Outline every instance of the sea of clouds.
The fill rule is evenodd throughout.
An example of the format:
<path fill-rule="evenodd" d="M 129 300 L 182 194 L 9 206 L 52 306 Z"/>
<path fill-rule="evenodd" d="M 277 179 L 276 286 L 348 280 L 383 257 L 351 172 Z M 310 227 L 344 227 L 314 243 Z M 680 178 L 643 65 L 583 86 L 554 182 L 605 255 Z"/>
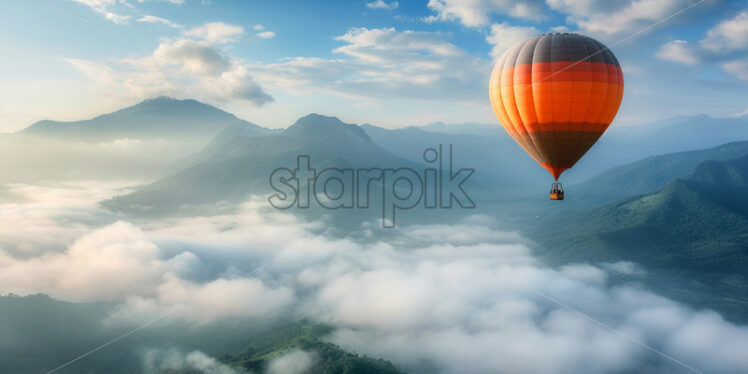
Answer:
<path fill-rule="evenodd" d="M 377 222 L 365 223 L 344 237 L 327 234 L 334 221 L 327 217 L 312 222 L 271 208 L 262 197 L 247 201 L 230 214 L 150 220 L 126 219 L 100 208 L 95 202 L 122 191 L 121 185 L 88 183 L 5 186 L 0 213 L 0 293 L 25 294 L 41 292 L 66 301 L 111 301 L 118 305 L 104 323 L 135 327 L 167 314 L 160 324 L 202 325 L 228 318 L 250 318 L 270 321 L 307 319 L 329 323 L 337 328 L 328 339 L 349 351 L 387 359 L 408 372 L 469 373 L 562 373 L 678 372 L 748 373 L 748 327 L 735 325 L 711 310 L 698 310 L 646 290 L 646 273 L 633 263 L 575 264 L 554 268 L 543 265 L 531 252 L 536 244 L 517 233 L 504 230 L 496 220 L 478 214 L 447 225 L 434 224 L 382 229 Z M 191 367 L 211 373 L 235 373 L 233 369 L 198 351 L 187 352 L 166 348 L 147 352 L 144 359 L 144 370 Z M 315 353 L 294 350 L 274 360 L 268 367 L 268 373 L 303 373 L 316 360 Z M 632 282 L 612 282 L 610 276 L 625 274 Z"/>

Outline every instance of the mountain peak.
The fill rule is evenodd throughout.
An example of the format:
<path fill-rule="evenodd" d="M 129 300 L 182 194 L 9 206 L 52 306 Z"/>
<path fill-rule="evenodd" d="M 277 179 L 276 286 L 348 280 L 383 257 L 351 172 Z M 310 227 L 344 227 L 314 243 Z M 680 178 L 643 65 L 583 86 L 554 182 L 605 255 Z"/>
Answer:
<path fill-rule="evenodd" d="M 143 100 L 142 103 L 147 103 L 164 102 L 168 102 L 181 101 L 177 99 L 177 98 L 169 96 L 157 96 L 159 97 L 155 97 Z"/>
<path fill-rule="evenodd" d="M 307 115 L 300 118 L 289 128 L 296 127 L 306 127 L 313 126 L 311 127 L 332 126 L 341 126 L 346 124 L 336 117 L 332 116 L 327 116 L 315 113 L 311 113 Z"/>
<path fill-rule="evenodd" d="M 329 140 L 333 140 L 342 142 L 365 143 L 371 143 L 371 140 L 362 128 L 353 124 L 346 124 L 336 117 L 320 115 L 316 113 L 312 113 L 300 118 L 292 125 L 284 131 L 285 134 L 296 137 L 303 137 L 308 139 Z"/>
<path fill-rule="evenodd" d="M 208 105 L 197 101 L 193 99 L 184 99 L 184 100 L 173 97 L 167 96 L 159 96 L 147 99 L 146 99 L 135 105 L 135 107 L 152 106 L 156 106 L 160 107 L 164 106 L 185 105 L 191 105 L 198 104 L 208 106 Z"/>

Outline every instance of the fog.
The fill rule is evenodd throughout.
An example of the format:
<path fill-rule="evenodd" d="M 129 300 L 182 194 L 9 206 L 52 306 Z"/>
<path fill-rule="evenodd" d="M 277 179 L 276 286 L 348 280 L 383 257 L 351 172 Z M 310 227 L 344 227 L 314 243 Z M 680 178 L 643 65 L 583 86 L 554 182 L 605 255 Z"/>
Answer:
<path fill-rule="evenodd" d="M 387 230 L 374 220 L 342 237 L 329 235 L 326 228 L 335 223 L 324 218 L 312 222 L 270 207 L 263 197 L 254 197 L 226 214 L 149 221 L 128 219 L 103 210 L 96 202 L 130 184 L 71 184 L 8 185 L 6 191 L 15 200 L 1 204 L 0 287 L 4 293 L 20 294 L 45 293 L 57 299 L 77 302 L 108 301 L 114 305 L 102 323 L 111 326 L 134 328 L 160 317 L 159 326 L 205 326 L 231 318 L 246 318 L 266 323 L 307 319 L 331 324 L 336 329 L 327 339 L 350 351 L 388 359 L 404 370 L 416 373 L 553 373 L 688 372 L 686 365 L 700 372 L 743 373 L 748 371 L 748 358 L 741 348 L 748 346 L 748 328 L 727 322 L 715 311 L 697 310 L 646 290 L 647 271 L 632 263 L 574 264 L 556 268 L 546 266 L 533 255 L 534 241 L 504 228 L 491 217 L 476 214 L 449 225 L 410 225 Z M 143 371 L 189 367 L 208 373 L 232 373 L 236 372 L 199 350 L 142 347 Z M 270 362 L 268 373 L 302 373 L 315 359 L 314 352 L 292 351 Z M 625 274 L 625 281 L 613 281 Z"/>

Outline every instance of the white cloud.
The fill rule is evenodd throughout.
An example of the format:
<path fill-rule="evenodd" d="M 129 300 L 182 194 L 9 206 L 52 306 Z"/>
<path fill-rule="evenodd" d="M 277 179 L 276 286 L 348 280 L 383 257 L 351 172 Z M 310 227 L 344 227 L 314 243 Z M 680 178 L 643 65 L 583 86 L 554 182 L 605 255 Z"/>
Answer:
<path fill-rule="evenodd" d="M 246 373 L 244 370 L 232 368 L 207 355 L 200 351 L 195 351 L 185 354 L 176 349 L 172 348 L 170 349 L 148 349 L 143 354 L 144 372 L 149 373 L 153 373 L 165 371 L 171 371 L 198 372 L 202 374 L 237 374 Z"/>
<path fill-rule="evenodd" d="M 262 31 L 264 32 L 257 33 L 256 36 L 260 38 L 266 39 L 270 39 L 274 37 L 275 37 L 276 34 L 274 32 L 270 31 Z"/>
<path fill-rule="evenodd" d="M 724 71 L 742 80 L 748 80 L 748 58 L 743 58 L 726 62 L 721 64 Z"/>
<path fill-rule="evenodd" d="M 118 5 L 117 0 L 70 0 L 89 7 L 95 12 L 105 17 L 106 19 L 111 21 L 116 24 L 121 24 L 126 23 L 127 20 L 131 18 L 130 16 L 121 14 L 111 10 Z"/>
<path fill-rule="evenodd" d="M 189 252 L 181 252 L 173 256 L 167 256 L 139 229 L 124 221 L 96 230 L 77 239 L 64 253 L 49 253 L 27 260 L 16 258 L 0 251 L 0 280 L 6 291 L 21 294 L 44 292 L 58 298 L 77 301 L 96 300 L 113 300 L 125 301 L 123 308 L 111 317 L 111 321 L 140 321 L 145 317 L 155 317 L 174 308 L 180 308 L 174 317 L 193 321 L 208 321 L 231 316 L 254 317 L 281 310 L 294 300 L 293 292 L 286 287 L 270 288 L 260 280 L 247 278 L 232 279 L 223 277 L 204 283 L 197 283 L 179 277 L 187 273 L 198 270 L 202 263 L 197 259 L 185 268 L 185 261 L 194 256 Z"/>
<path fill-rule="evenodd" d="M 399 2 L 397 1 L 393 1 L 388 3 L 382 0 L 377 0 L 369 2 L 366 3 L 366 7 L 372 9 L 377 9 L 392 10 L 398 8 L 399 4 Z"/>
<path fill-rule="evenodd" d="M 743 11 L 731 19 L 723 21 L 708 31 L 706 37 L 700 41 L 701 47 L 709 51 L 724 53 L 739 50 L 744 50 L 748 49 L 748 11 Z"/>
<path fill-rule="evenodd" d="M 484 26 L 490 24 L 490 17 L 491 13 L 505 14 L 516 18 L 520 18 L 538 20 L 543 18 L 542 13 L 543 1 L 539 0 L 524 1 L 510 0 L 429 0 L 428 5 L 437 15 L 425 18 L 426 22 L 432 22 L 436 20 L 458 20 L 463 24 L 470 27 Z"/>
<path fill-rule="evenodd" d="M 656 56 L 661 59 L 685 64 L 690 65 L 695 65 L 699 63 L 699 57 L 696 51 L 692 49 L 687 41 L 681 40 L 674 40 L 662 45 Z"/>
<path fill-rule="evenodd" d="M 27 260 L 21 260 L 0 252 L 0 281 L 8 291 L 24 294 L 32 293 L 34 289 L 65 299 L 81 301 L 95 299 L 110 300 L 117 300 L 137 289 L 149 289 L 161 276 L 165 265 L 157 260 L 158 248 L 148 241 L 138 229 L 127 223 L 120 222 L 81 237 L 74 242 L 65 253 L 50 253 Z"/>
<path fill-rule="evenodd" d="M 249 68 L 258 81 L 264 84 L 276 86 L 293 94 L 326 93 L 357 99 L 410 99 L 414 100 L 449 99 L 473 100 L 480 96 L 474 87 L 486 84 L 486 71 L 490 71 L 490 61 L 469 56 L 466 52 L 445 40 L 446 34 L 416 31 L 398 31 L 393 28 L 370 29 L 364 28 L 354 28 L 335 39 L 346 44 L 332 50 L 341 58 L 330 59 L 298 57 L 283 62 L 264 65 L 255 65 Z"/>
<path fill-rule="evenodd" d="M 307 373 L 317 359 L 315 354 L 313 352 L 309 352 L 298 349 L 292 349 L 292 350 L 278 357 L 273 359 L 269 362 L 265 374 L 302 374 Z"/>
<path fill-rule="evenodd" d="M 575 24 L 583 30 L 601 37 L 622 36 L 636 32 L 695 3 L 695 0 L 632 0 L 618 1 L 596 0 L 547 0 L 548 5 L 554 10 L 568 15 L 567 21 Z"/>
<path fill-rule="evenodd" d="M 487 41 L 494 46 L 491 51 L 491 56 L 494 58 L 498 58 L 507 50 L 519 42 L 540 34 L 540 31 L 534 27 L 512 26 L 506 23 L 492 25 L 490 33 L 486 38 Z"/>
<path fill-rule="evenodd" d="M 335 39 L 346 42 L 350 44 L 335 49 L 334 52 L 357 56 L 372 62 L 382 61 L 386 59 L 377 51 L 387 51 L 393 53 L 403 53 L 408 54 L 419 51 L 425 51 L 438 56 L 455 56 L 463 53 L 459 48 L 452 44 L 441 40 L 439 34 L 406 30 L 398 33 L 394 28 L 371 29 L 363 28 L 355 28 L 350 30 L 345 34 Z"/>
<path fill-rule="evenodd" d="M 350 351 L 391 360 L 405 370 L 425 367 L 446 374 L 512 372 L 552 373 L 679 372 L 684 368 L 537 294 L 546 295 L 703 372 L 743 373 L 748 366 L 742 347 L 748 345 L 748 328 L 728 323 L 713 311 L 697 311 L 647 291 L 639 284 L 610 284 L 606 267 L 638 276 L 628 264 L 607 265 L 575 264 L 557 268 L 545 267 L 532 253 L 527 241 L 514 233 L 500 231 L 500 223 L 481 215 L 443 225 L 402 226 L 386 240 L 355 240 L 359 232 L 349 230 L 347 239 L 322 235 L 326 222 L 307 222 L 268 207 L 263 198 L 245 203 L 237 213 L 146 222 L 143 228 L 121 222 L 83 234 L 65 251 L 20 258 L 5 254 L 0 261 L 0 280 L 6 292 L 29 293 L 41 291 L 72 300 L 104 298 L 123 302 L 111 321 L 139 320 L 184 304 L 171 321 L 188 324 L 238 316 L 271 320 L 283 315 L 324 321 L 338 327 L 330 340 Z M 192 354 L 154 353 L 148 361 L 153 368 L 193 368 L 208 371 L 229 369 L 200 353 Z M 283 372 L 303 371 L 309 365 L 311 352 L 291 351 L 269 365 Z M 274 259 L 274 263 L 248 275 L 251 270 Z"/>
<path fill-rule="evenodd" d="M 217 50 L 205 42 L 197 42 L 193 40 L 185 39 L 182 39 L 171 42 L 164 42 L 154 51 L 153 56 L 163 62 L 181 65 L 188 71 L 202 75 L 217 75 L 227 71 L 230 66 L 228 58 L 224 56 Z"/>
<path fill-rule="evenodd" d="M 158 23 L 174 28 L 182 28 L 182 26 L 167 19 L 150 15 L 145 15 L 137 20 L 137 22 L 152 23 Z"/>
<path fill-rule="evenodd" d="M 224 72 L 218 77 L 204 79 L 201 84 L 201 92 L 210 97 L 224 101 L 229 101 L 233 99 L 245 100 L 259 106 L 274 101 L 273 97 L 266 93 L 260 85 L 256 83 L 246 67 L 242 66 L 237 66 L 232 69 Z"/>
<path fill-rule="evenodd" d="M 259 31 L 264 30 L 264 26 L 260 24 L 257 24 L 253 26 L 253 29 Z"/>
<path fill-rule="evenodd" d="M 151 1 L 155 1 L 168 2 L 173 4 L 180 5 L 184 4 L 185 0 L 136 0 L 140 3 L 142 3 Z"/>
<path fill-rule="evenodd" d="M 66 59 L 69 63 L 96 83 L 96 89 L 111 94 L 141 99 L 162 95 L 191 97 L 212 103 L 219 103 L 235 101 L 249 103 L 257 106 L 272 102 L 273 98 L 255 81 L 244 64 L 228 55 L 207 41 L 197 41 L 189 39 L 163 41 L 150 56 L 120 60 L 116 63 L 109 63 L 76 59 Z"/>
<path fill-rule="evenodd" d="M 210 22 L 198 27 L 184 31 L 183 34 L 188 36 L 203 40 L 212 43 L 226 43 L 235 41 L 243 35 L 244 31 L 243 27 L 236 25 L 229 24 L 221 22 Z"/>
<path fill-rule="evenodd" d="M 139 139 L 133 138 L 119 138 L 111 141 L 99 143 L 95 145 L 100 148 L 108 149 L 113 150 L 122 150 L 135 148 L 143 146 L 143 142 Z"/>

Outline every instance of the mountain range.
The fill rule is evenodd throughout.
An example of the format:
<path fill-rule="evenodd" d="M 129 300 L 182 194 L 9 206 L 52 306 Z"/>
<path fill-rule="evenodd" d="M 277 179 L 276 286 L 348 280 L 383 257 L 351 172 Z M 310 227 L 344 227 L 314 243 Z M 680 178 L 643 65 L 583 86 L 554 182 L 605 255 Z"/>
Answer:
<path fill-rule="evenodd" d="M 284 130 L 270 130 L 245 122 L 217 109 L 192 101 L 161 98 L 94 119 L 118 118 L 118 122 L 90 132 L 121 137 L 126 118 L 158 118 L 159 107 L 200 118 L 217 118 L 215 126 L 189 126 L 217 131 L 205 139 L 206 146 L 179 160 L 179 170 L 135 189 L 132 193 L 101 202 L 106 208 L 135 215 L 205 214 L 204 208 L 220 204 L 232 206 L 251 195 L 267 196 L 271 190 L 267 179 L 275 168 L 295 168 L 298 155 L 310 155 L 312 168 L 425 168 L 428 163 L 423 157 L 425 149 L 452 144 L 454 165 L 475 169 L 475 175 L 465 189 L 476 200 L 477 209 L 455 209 L 434 214 L 421 209 L 410 212 L 415 223 L 430 220 L 448 221 L 458 215 L 481 213 L 496 217 L 502 222 L 538 240 L 537 253 L 548 263 L 633 261 L 663 277 L 663 284 L 680 285 L 696 283 L 700 300 L 712 300 L 734 319 L 748 318 L 740 302 L 729 302 L 748 289 L 745 272 L 748 230 L 745 166 L 748 162 L 748 118 L 683 117 L 657 123 L 649 127 L 612 128 L 575 168 L 583 170 L 567 179 L 577 183 L 567 183 L 567 201 L 550 205 L 545 194 L 550 178 L 508 136 L 479 124 L 459 125 L 435 124 L 418 128 L 387 129 L 371 125 L 347 124 L 334 117 L 312 114 L 301 118 Z M 372 213 L 354 210 L 337 211 L 332 221 L 342 227 L 378 217 Z M 96 126 L 92 121 L 57 130 L 53 124 L 35 125 L 26 131 L 73 134 Z M 688 293 L 675 286 L 663 291 L 688 299 Z M 172 121 L 156 132 L 183 128 Z M 329 210 L 296 212 L 300 214 L 329 214 Z"/>

